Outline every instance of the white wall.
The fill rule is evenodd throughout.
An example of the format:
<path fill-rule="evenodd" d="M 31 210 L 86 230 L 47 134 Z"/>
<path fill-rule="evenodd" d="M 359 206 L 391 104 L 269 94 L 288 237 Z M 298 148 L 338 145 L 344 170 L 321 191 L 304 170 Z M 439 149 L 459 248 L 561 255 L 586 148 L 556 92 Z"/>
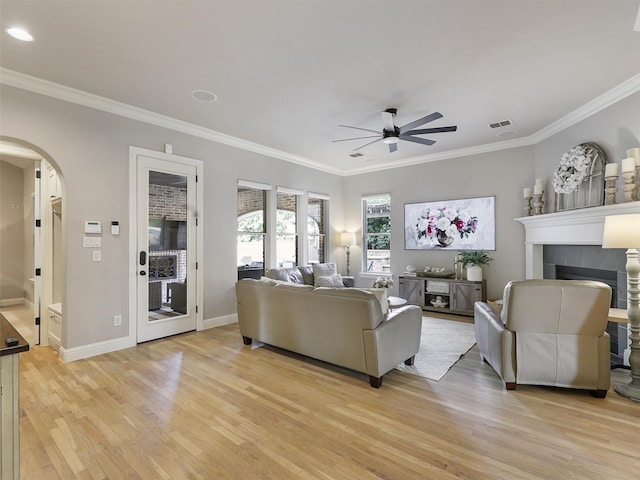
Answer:
<path fill-rule="evenodd" d="M 130 145 L 160 151 L 165 143 L 172 143 L 174 154 L 204 160 L 204 212 L 201 218 L 204 229 L 204 319 L 211 319 L 235 313 L 236 307 L 234 284 L 237 277 L 236 254 L 236 187 L 238 178 L 327 194 L 331 197 L 330 217 L 341 223 L 342 178 L 275 159 L 32 93 L 3 85 L 0 92 L 2 137 L 31 143 L 53 164 L 61 175 L 64 186 L 63 216 L 66 227 L 66 287 L 63 291 L 65 326 L 62 342 L 64 348 L 71 348 L 127 336 L 128 329 L 128 241 L 128 173 L 129 149 Z M 100 220 L 107 226 L 111 220 L 120 220 L 121 236 L 113 237 L 107 231 L 102 236 L 102 262 L 92 262 L 90 249 L 82 248 L 84 220 Z M 123 314 L 123 327 L 113 327 L 114 314 Z"/>
<path fill-rule="evenodd" d="M 24 254 L 24 222 L 23 169 L 5 161 L 0 161 L 0 292 L 0 300 L 22 300 L 25 295 L 22 263 Z"/>
<path fill-rule="evenodd" d="M 361 230 L 361 195 L 391 192 L 392 212 L 392 227 L 391 268 L 395 282 L 392 292 L 397 293 L 397 277 L 408 263 L 421 267 L 428 265 L 452 268 L 456 250 L 429 250 L 421 251 L 404 249 L 404 204 L 408 203 L 488 196 L 496 196 L 496 250 L 488 253 L 495 259 L 490 265 L 484 267 L 484 276 L 487 281 L 488 298 L 501 297 L 504 286 L 510 279 L 524 279 L 524 232 L 521 224 L 513 220 L 523 215 L 524 203 L 521 190 L 535 181 L 533 166 L 534 162 L 532 146 L 449 160 L 434 162 L 348 177 L 345 181 L 345 222 L 348 228 Z M 356 246 L 352 251 L 352 271 L 361 272 L 362 250 Z M 360 275 L 356 284 L 369 287 L 373 280 L 370 276 Z"/>
<path fill-rule="evenodd" d="M 617 162 L 619 166 L 617 171 L 621 171 L 621 159 L 626 157 L 626 150 L 640 146 L 640 91 L 581 121 L 557 134 L 550 137 L 535 146 L 535 165 L 536 177 L 547 177 L 546 201 L 551 205 L 554 198 L 551 184 L 552 176 L 558 165 L 562 155 L 575 145 L 587 142 L 598 144 L 604 151 L 608 162 Z M 617 184 L 619 190 L 616 198 L 618 203 L 622 203 L 624 197 L 621 187 L 623 183 L 620 177 Z"/>

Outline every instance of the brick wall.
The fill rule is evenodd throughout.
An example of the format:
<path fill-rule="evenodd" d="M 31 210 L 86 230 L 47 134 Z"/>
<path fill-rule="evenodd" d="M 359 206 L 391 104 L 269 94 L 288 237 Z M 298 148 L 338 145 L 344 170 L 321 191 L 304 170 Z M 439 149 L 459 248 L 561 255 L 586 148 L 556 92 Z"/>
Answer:
<path fill-rule="evenodd" d="M 160 219 L 165 218 L 168 220 L 186 220 L 187 204 L 187 190 L 183 188 L 164 186 L 149 184 L 149 219 Z"/>

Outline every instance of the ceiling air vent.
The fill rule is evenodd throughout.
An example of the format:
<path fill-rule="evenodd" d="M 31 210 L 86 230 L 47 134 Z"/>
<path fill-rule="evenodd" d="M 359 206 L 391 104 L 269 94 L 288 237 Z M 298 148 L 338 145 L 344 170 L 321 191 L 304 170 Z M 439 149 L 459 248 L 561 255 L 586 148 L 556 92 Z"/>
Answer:
<path fill-rule="evenodd" d="M 348 155 L 351 156 L 349 157 L 356 158 L 364 156 L 362 153 L 358 152 L 354 153 Z"/>
<path fill-rule="evenodd" d="M 509 120 L 505 120 L 501 121 L 488 124 L 488 127 L 492 129 L 495 129 L 504 127 L 512 125 L 512 122 Z"/>

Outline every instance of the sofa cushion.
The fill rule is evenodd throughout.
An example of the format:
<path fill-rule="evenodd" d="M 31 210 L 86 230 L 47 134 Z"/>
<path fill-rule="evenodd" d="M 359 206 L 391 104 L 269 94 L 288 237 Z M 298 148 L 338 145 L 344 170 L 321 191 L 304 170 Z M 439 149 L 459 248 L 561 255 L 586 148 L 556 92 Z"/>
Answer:
<path fill-rule="evenodd" d="M 275 285 L 275 288 L 282 290 L 282 289 L 296 291 L 313 291 L 314 287 L 310 285 L 308 285 L 293 283 L 282 282 Z"/>
<path fill-rule="evenodd" d="M 318 287 L 344 287 L 344 282 L 343 284 L 342 278 L 340 274 L 329 276 L 322 276 L 318 277 Z"/>
<path fill-rule="evenodd" d="M 324 276 L 333 276 L 337 275 L 337 271 L 336 264 L 332 262 L 333 263 L 321 263 L 312 265 L 313 269 L 314 279 L 314 286 L 318 287 L 319 286 L 318 282 L 318 278 Z"/>
<path fill-rule="evenodd" d="M 309 285 L 314 285 L 314 278 L 313 267 L 312 265 L 308 265 L 306 266 L 299 266 L 298 268 L 302 276 L 303 282 L 304 284 Z"/>
<path fill-rule="evenodd" d="M 272 279 L 301 284 L 303 283 L 302 275 L 298 267 L 294 267 L 290 268 L 275 268 L 269 269 L 265 272 L 265 276 Z"/>

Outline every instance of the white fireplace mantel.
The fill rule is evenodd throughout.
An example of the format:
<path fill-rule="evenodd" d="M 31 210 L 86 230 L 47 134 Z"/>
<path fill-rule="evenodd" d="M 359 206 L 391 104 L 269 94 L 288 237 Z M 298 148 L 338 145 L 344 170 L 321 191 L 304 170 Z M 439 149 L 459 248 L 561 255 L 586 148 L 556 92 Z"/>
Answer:
<path fill-rule="evenodd" d="M 526 278 L 543 278 L 543 245 L 601 245 L 605 217 L 611 215 L 640 213 L 640 201 L 601 206 L 516 218 L 515 220 L 521 222 L 525 228 L 526 270 Z"/>

